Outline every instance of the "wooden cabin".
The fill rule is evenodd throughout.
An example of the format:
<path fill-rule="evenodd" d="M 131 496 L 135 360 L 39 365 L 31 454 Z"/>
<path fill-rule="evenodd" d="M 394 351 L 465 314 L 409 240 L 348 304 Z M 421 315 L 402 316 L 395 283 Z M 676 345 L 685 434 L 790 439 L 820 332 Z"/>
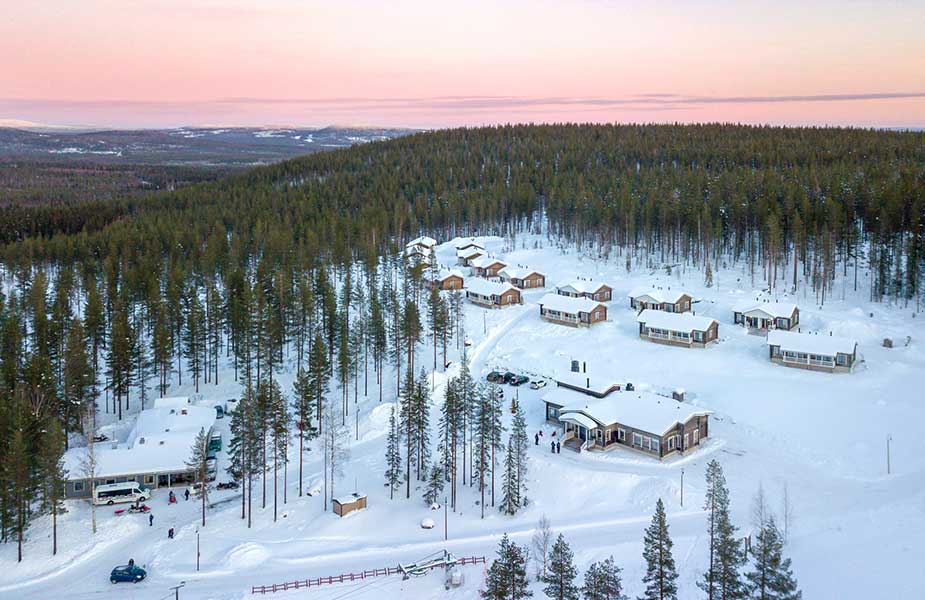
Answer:
<path fill-rule="evenodd" d="M 498 277 L 500 271 L 509 265 L 505 262 L 495 258 L 487 256 L 481 256 L 469 261 L 470 269 L 470 274 L 477 277 L 490 278 Z"/>
<path fill-rule="evenodd" d="M 681 313 L 690 311 L 692 304 L 692 296 L 684 291 L 667 289 L 657 289 L 646 288 L 635 290 L 629 294 L 630 306 L 637 311 L 650 310 L 662 311 L 672 313 Z"/>
<path fill-rule="evenodd" d="M 734 324 L 740 324 L 750 329 L 765 331 L 774 329 L 790 331 L 796 328 L 799 324 L 799 309 L 795 304 L 787 303 L 752 303 L 740 305 L 734 309 Z"/>
<path fill-rule="evenodd" d="M 582 297 L 599 302 L 608 302 L 612 300 L 612 288 L 605 283 L 582 280 L 577 280 L 561 284 L 556 287 L 556 293 L 563 296 L 578 298 Z"/>
<path fill-rule="evenodd" d="M 602 303 L 594 301 L 584 297 L 572 297 L 549 293 L 545 295 L 539 302 L 541 318 L 551 322 L 575 327 L 584 326 L 590 326 L 607 320 L 607 307 Z"/>
<path fill-rule="evenodd" d="M 334 513 L 341 517 L 343 517 L 350 513 L 367 508 L 367 499 L 366 495 L 353 493 L 348 496 L 343 497 L 339 497 L 332 499 L 332 508 Z"/>
<path fill-rule="evenodd" d="M 829 372 L 851 372 L 857 361 L 857 342 L 850 338 L 836 337 L 829 335 L 801 333 L 779 330 L 773 330 L 768 333 L 767 342 L 769 349 L 769 359 L 773 362 L 790 367 Z"/>
<path fill-rule="evenodd" d="M 446 290 L 463 289 L 464 285 L 464 278 L 462 273 L 457 270 L 444 270 L 436 273 L 427 273 L 424 280 L 424 285 L 429 289 L 435 288 L 441 290 Z"/>
<path fill-rule="evenodd" d="M 502 281 L 509 283 L 520 289 L 528 289 L 541 288 L 545 287 L 545 275 L 537 271 L 528 268 L 516 267 L 505 267 L 499 271 L 499 276 Z"/>
<path fill-rule="evenodd" d="M 709 411 L 648 392 L 625 391 L 612 393 L 604 398 L 593 398 L 562 388 L 557 388 L 544 395 L 547 422 L 563 427 L 562 443 L 565 447 L 577 451 L 607 451 L 621 448 L 637 451 L 661 460 L 674 454 L 683 455 L 698 448 L 709 435 Z"/>
<path fill-rule="evenodd" d="M 718 320 L 687 313 L 674 313 L 651 309 L 645 309 L 637 317 L 640 337 L 649 341 L 676 346 L 704 348 L 718 341 Z"/>
<path fill-rule="evenodd" d="M 471 302 L 480 306 L 491 308 L 499 308 L 515 304 L 522 304 L 521 291 L 508 283 L 501 283 L 480 279 L 469 279 L 466 290 L 466 298 Z"/>
<path fill-rule="evenodd" d="M 471 262 L 476 259 L 485 255 L 485 250 L 477 247 L 472 247 L 462 250 L 457 250 L 457 261 L 460 266 L 471 266 Z"/>

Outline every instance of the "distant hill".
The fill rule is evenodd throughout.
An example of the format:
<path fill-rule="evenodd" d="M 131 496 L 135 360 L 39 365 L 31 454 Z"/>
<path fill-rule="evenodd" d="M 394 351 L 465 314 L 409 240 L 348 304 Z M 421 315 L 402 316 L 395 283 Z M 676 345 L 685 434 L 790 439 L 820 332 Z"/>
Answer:
<path fill-rule="evenodd" d="M 84 131 L 40 131 L 12 128 L 0 128 L 0 160 L 7 162 L 12 159 L 47 162 L 53 161 L 80 162 L 99 164 L 142 164 L 234 167 L 267 164 L 305 154 L 402 136 L 414 132 L 406 129 L 366 128 L 333 126 L 324 128 L 194 128 Z"/>

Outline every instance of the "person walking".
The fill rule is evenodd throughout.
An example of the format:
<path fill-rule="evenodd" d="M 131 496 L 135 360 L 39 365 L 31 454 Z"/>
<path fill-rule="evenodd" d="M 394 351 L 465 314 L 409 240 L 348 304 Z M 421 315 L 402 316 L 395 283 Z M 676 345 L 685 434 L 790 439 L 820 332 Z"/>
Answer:
<path fill-rule="evenodd" d="M 153 527 L 153 521 L 154 519 L 153 514 L 149 514 L 149 527 Z"/>
<path fill-rule="evenodd" d="M 538 431 L 535 435 L 535 445 L 539 446 L 539 433 Z"/>
<path fill-rule="evenodd" d="M 174 537 L 174 528 L 170 527 L 168 531 L 168 537 L 169 539 L 173 539 Z"/>
<path fill-rule="evenodd" d="M 189 488 L 186 488 L 184 496 L 185 496 L 185 500 L 188 501 L 190 497 L 190 493 Z"/>
<path fill-rule="evenodd" d="M 555 454 L 556 450 L 556 444 L 554 440 L 553 440 L 549 443 L 551 443 L 551 452 Z"/>
<path fill-rule="evenodd" d="M 556 441 L 555 446 L 556 444 L 556 453 L 559 454 L 561 453 L 561 445 L 559 441 Z"/>

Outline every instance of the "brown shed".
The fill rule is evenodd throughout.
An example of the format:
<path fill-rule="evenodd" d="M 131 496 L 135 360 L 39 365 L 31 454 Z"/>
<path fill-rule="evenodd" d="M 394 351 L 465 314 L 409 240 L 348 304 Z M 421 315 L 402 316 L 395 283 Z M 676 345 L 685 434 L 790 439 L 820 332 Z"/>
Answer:
<path fill-rule="evenodd" d="M 352 512 L 367 508 L 367 496 L 356 493 L 353 493 L 348 496 L 340 498 L 334 498 L 332 501 L 333 512 L 339 516 L 343 517 Z"/>

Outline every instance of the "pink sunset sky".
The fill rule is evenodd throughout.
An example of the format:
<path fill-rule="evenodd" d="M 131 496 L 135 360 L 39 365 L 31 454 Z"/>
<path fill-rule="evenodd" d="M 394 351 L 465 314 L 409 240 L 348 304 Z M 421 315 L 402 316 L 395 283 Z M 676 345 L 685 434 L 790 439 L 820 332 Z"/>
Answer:
<path fill-rule="evenodd" d="M 6 2 L 0 22 L 0 123 L 20 121 L 59 125 L 126 127 L 319 125 L 338 124 L 426 127 L 548 121 L 724 121 L 783 124 L 827 124 L 890 127 L 925 127 L 925 2 L 892 0 L 713 1 L 500 0 L 379 2 L 352 0 L 317 2 L 309 0 L 44 0 L 40 2 Z"/>

